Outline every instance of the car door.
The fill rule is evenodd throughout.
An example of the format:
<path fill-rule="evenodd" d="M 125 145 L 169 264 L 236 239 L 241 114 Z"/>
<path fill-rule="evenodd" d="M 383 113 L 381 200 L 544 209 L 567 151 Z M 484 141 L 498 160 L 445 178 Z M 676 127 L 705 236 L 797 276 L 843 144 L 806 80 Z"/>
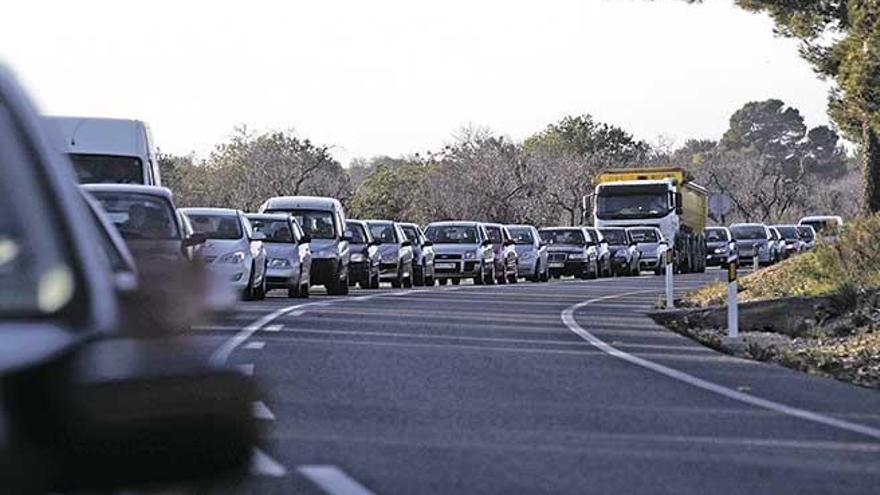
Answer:
<path fill-rule="evenodd" d="M 413 244 L 406 236 L 399 224 L 393 224 L 398 247 L 400 254 L 401 262 L 405 268 L 405 270 L 411 272 L 413 264 L 414 252 Z"/>

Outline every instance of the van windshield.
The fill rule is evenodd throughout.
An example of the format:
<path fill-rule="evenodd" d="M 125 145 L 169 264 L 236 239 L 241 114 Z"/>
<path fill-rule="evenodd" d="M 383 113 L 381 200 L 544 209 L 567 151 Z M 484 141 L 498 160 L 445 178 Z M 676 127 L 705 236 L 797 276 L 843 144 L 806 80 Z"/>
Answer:
<path fill-rule="evenodd" d="M 128 184 L 144 184 L 143 164 L 139 158 L 130 156 L 96 155 L 92 154 L 70 154 L 79 183 L 84 184 L 105 183 Z"/>

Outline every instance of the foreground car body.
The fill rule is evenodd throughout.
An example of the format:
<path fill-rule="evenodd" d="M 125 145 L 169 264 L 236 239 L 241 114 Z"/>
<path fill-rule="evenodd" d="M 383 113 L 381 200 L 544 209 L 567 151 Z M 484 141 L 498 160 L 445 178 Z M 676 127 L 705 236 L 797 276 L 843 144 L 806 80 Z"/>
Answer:
<path fill-rule="evenodd" d="M 597 278 L 600 272 L 599 257 L 597 244 L 587 229 L 578 227 L 556 227 L 540 229 L 539 234 L 542 241 L 546 243 L 548 256 L 548 266 L 551 277 L 556 278 L 563 276 L 572 276 L 580 278 Z"/>
<path fill-rule="evenodd" d="M 479 222 L 453 221 L 431 223 L 425 229 L 425 237 L 433 243 L 435 254 L 435 273 L 439 283 L 444 286 L 450 280 L 457 285 L 462 279 L 473 279 L 475 284 L 495 284 L 494 254 L 491 243 L 485 230 Z"/>
<path fill-rule="evenodd" d="M 330 295 L 346 295 L 349 289 L 349 263 L 350 257 L 349 242 L 345 235 L 345 215 L 341 203 L 334 198 L 303 196 L 281 196 L 268 199 L 260 208 L 260 213 L 283 213 L 292 215 L 305 234 L 309 236 L 312 258 L 310 280 L 312 285 L 324 285 Z"/>
<path fill-rule="evenodd" d="M 254 233 L 250 223 L 242 211 L 222 208 L 184 208 L 180 209 L 189 219 L 196 233 L 203 234 L 207 239 L 200 251 L 200 257 L 208 268 L 240 292 L 245 300 L 260 299 L 264 298 L 267 290 L 267 254 L 262 242 L 265 236 L 259 233 Z"/>
<path fill-rule="evenodd" d="M 541 239 L 538 229 L 530 225 L 508 225 L 506 226 L 512 237 L 517 255 L 518 267 L 518 275 L 523 276 L 533 282 L 546 282 L 549 278 L 548 254 L 546 245 Z"/>
<path fill-rule="evenodd" d="M 516 283 L 518 279 L 518 267 L 517 252 L 510 234 L 504 226 L 499 224 L 485 223 L 483 226 L 492 244 L 495 267 L 496 281 L 500 284 L 509 283 Z"/>
<path fill-rule="evenodd" d="M 266 276 L 268 289 L 286 289 L 289 297 L 308 297 L 310 292 L 311 252 L 307 238 L 290 215 L 276 214 L 246 214 L 247 219 L 251 222 L 254 232 L 263 234 L 265 238 L 262 242 L 268 258 Z"/>
<path fill-rule="evenodd" d="M 598 277 L 609 277 L 613 275 L 611 256 L 611 250 L 607 241 L 602 233 L 597 228 L 591 227 L 585 227 L 584 229 L 589 233 L 596 245 L 599 269 Z"/>

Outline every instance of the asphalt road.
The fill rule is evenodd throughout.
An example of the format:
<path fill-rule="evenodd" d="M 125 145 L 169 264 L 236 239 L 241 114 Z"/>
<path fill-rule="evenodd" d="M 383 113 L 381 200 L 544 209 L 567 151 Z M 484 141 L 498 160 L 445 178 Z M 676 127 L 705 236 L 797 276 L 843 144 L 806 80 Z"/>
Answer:
<path fill-rule="evenodd" d="M 215 356 L 258 376 L 268 395 L 254 410 L 266 427 L 266 444 L 255 455 L 254 477 L 219 493 L 390 494 L 565 494 L 879 493 L 880 489 L 880 393 L 720 354 L 657 326 L 645 315 L 661 295 L 662 277 L 646 277 L 481 287 L 467 286 L 403 290 L 356 291 L 344 298 L 317 295 L 306 302 L 272 295 L 267 301 L 242 303 L 233 316 L 195 332 L 216 348 Z M 714 270 L 704 275 L 676 276 L 678 288 L 695 287 L 721 275 Z"/>

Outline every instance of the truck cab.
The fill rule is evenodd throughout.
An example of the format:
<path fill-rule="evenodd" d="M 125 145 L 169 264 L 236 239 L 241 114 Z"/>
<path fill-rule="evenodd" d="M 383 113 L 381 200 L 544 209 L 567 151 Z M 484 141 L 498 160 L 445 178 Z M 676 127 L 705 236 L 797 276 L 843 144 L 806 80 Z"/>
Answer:
<path fill-rule="evenodd" d="M 594 225 L 599 228 L 644 226 L 658 228 L 674 250 L 676 271 L 680 273 L 701 272 L 706 268 L 706 250 L 703 234 L 707 217 L 708 192 L 703 188 L 692 182 L 690 176 L 681 168 L 655 168 L 651 169 L 627 169 L 606 171 L 597 177 L 593 201 Z"/>

